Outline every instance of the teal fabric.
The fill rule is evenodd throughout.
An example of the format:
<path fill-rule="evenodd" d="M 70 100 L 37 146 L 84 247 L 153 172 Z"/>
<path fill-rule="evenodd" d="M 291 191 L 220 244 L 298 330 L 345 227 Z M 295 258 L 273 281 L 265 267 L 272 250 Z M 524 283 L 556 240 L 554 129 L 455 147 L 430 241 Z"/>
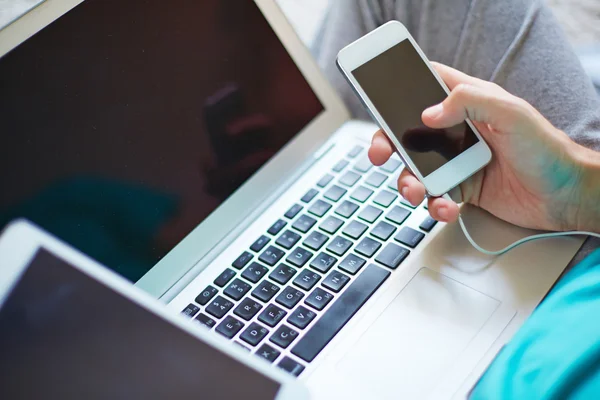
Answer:
<path fill-rule="evenodd" d="M 559 281 L 552 291 L 512 339 L 502 350 L 472 392 L 471 399 L 600 399 L 600 250 L 594 252 Z"/>

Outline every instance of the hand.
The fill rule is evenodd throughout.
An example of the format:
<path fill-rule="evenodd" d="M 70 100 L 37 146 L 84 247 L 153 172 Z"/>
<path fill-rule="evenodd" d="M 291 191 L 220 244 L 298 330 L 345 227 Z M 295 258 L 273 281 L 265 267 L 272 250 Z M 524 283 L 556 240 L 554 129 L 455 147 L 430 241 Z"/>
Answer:
<path fill-rule="evenodd" d="M 580 210 L 583 195 L 582 188 L 588 180 L 589 161 L 582 154 L 590 155 L 590 151 L 576 144 L 563 132 L 557 129 L 527 102 L 510 94 L 497 85 L 467 75 L 444 65 L 433 63 L 435 68 L 451 90 L 451 94 L 440 104 L 431 107 L 423 112 L 422 119 L 425 125 L 433 129 L 447 128 L 458 124 L 468 118 L 472 121 L 492 150 L 493 159 L 487 167 L 463 183 L 452 193 L 454 200 L 467 202 L 483 208 L 498 217 L 514 224 L 534 229 L 555 230 L 588 229 L 588 219 Z M 399 177 L 398 188 L 402 195 L 414 205 L 419 204 L 425 197 L 425 188 L 406 168 Z M 458 218 L 459 208 L 455 202 L 440 198 L 429 198 L 428 207 L 432 218 L 450 223 Z M 379 165 L 385 163 L 392 154 L 392 146 L 383 133 L 379 130 L 373 138 L 369 154 L 372 164 Z"/>

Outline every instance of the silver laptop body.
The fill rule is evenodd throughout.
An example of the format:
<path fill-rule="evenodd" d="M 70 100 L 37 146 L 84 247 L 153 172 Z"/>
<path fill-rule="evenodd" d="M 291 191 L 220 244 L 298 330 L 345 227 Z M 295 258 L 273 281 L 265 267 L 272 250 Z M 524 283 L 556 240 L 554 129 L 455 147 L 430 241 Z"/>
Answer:
<path fill-rule="evenodd" d="M 376 125 L 352 119 L 273 0 L 256 0 L 256 5 L 270 26 L 323 107 L 303 127 L 206 216 L 135 284 L 197 322 L 198 329 L 209 329 L 293 374 L 308 385 L 314 398 L 465 398 L 489 363 L 546 294 L 580 246 L 581 239 L 566 238 L 529 243 L 500 258 L 489 258 L 472 249 L 457 226 L 436 223 L 430 219 L 424 205 L 414 208 L 400 198 L 395 181 L 403 166 L 397 158 L 382 167 L 373 167 L 365 156 Z M 77 0 L 48 0 L 0 32 L 0 56 L 5 55 L 29 38 L 81 2 Z M 465 220 L 475 239 L 487 248 L 499 248 L 530 232 L 499 221 L 479 209 L 464 207 Z M 236 85 L 224 87 L 207 100 L 209 106 L 230 101 Z M 229 21 L 231 28 L 244 23 L 244 16 L 236 15 Z M 132 35 L 145 27 L 131 20 Z M 255 115 L 250 123 L 259 125 L 265 122 Z M 281 103 L 293 110 L 293 103 L 281 98 Z M 228 126 L 234 133 L 241 124 Z M 173 140 L 186 140 L 173 133 Z M 187 185 L 185 180 L 172 184 Z M 214 18 L 228 18 L 217 13 Z"/>

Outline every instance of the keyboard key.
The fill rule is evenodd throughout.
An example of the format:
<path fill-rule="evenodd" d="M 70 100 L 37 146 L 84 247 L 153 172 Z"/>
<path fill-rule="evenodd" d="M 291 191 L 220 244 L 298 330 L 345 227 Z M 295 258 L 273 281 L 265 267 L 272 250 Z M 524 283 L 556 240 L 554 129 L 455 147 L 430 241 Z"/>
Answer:
<path fill-rule="evenodd" d="M 347 160 L 343 159 L 342 158 L 332 169 L 333 171 L 338 173 L 342 171 L 349 163 Z"/>
<path fill-rule="evenodd" d="M 335 211 L 335 213 L 345 218 L 349 218 L 350 217 L 358 210 L 359 206 L 351 201 L 346 200 L 340 204 Z"/>
<path fill-rule="evenodd" d="M 240 336 L 240 339 L 252 346 L 256 346 L 259 343 L 268 335 L 269 331 L 268 329 L 264 327 L 257 323 L 253 322 L 248 327 Z"/>
<path fill-rule="evenodd" d="M 292 227 L 297 230 L 303 233 L 307 232 L 313 227 L 316 222 L 317 221 L 313 218 L 305 214 L 303 214 L 293 223 Z"/>
<path fill-rule="evenodd" d="M 389 243 L 378 255 L 375 260 L 376 261 L 385 266 L 392 269 L 396 269 L 404 259 L 408 256 L 409 252 L 407 249 L 392 243 Z"/>
<path fill-rule="evenodd" d="M 200 308 L 193 304 L 190 304 L 184 308 L 181 313 L 182 314 L 188 317 L 193 317 L 199 312 Z"/>
<path fill-rule="evenodd" d="M 234 277 L 236 273 L 232 269 L 228 268 L 227 268 L 214 280 L 214 284 L 220 287 L 224 286 Z"/>
<path fill-rule="evenodd" d="M 419 226 L 419 228 L 426 232 L 430 232 L 435 226 L 437 223 L 437 221 L 431 217 L 429 216 L 428 215 Z"/>
<path fill-rule="evenodd" d="M 409 247 L 414 248 L 418 245 L 425 235 L 423 233 L 408 227 L 403 227 L 400 231 L 393 239 Z"/>
<path fill-rule="evenodd" d="M 301 201 L 305 203 L 308 203 L 318 194 L 318 190 L 314 189 L 311 189 L 307 192 L 305 194 L 301 199 Z"/>
<path fill-rule="evenodd" d="M 249 252 L 245 251 L 232 263 L 232 266 L 239 270 L 240 269 L 244 267 L 253 257 L 253 254 Z"/>
<path fill-rule="evenodd" d="M 395 232 L 397 228 L 394 226 L 384 221 L 381 221 L 372 229 L 371 234 L 372 235 L 379 239 L 380 239 L 384 241 L 388 240 L 391 235 Z"/>
<path fill-rule="evenodd" d="M 196 297 L 195 301 L 199 304 L 204 306 L 205 305 L 218 293 L 218 289 L 217 289 L 210 285 L 209 285 Z"/>
<path fill-rule="evenodd" d="M 322 283 L 323 286 L 337 293 L 350 281 L 350 277 L 338 271 L 332 271 L 324 280 Z"/>
<path fill-rule="evenodd" d="M 251 245 L 250 249 L 254 251 L 254 252 L 258 252 L 261 251 L 270 240 L 270 238 L 264 235 L 262 235 Z"/>
<path fill-rule="evenodd" d="M 327 250 L 338 256 L 343 256 L 348 250 L 352 245 L 351 241 L 340 236 L 336 236 L 330 243 L 327 247 Z"/>
<path fill-rule="evenodd" d="M 384 191 L 379 192 L 377 196 L 373 199 L 373 202 L 377 204 L 386 208 L 390 206 L 395 200 L 397 197 L 397 195 L 393 193 L 386 190 L 382 190 Z"/>
<path fill-rule="evenodd" d="M 317 314 L 301 305 L 291 313 L 290 317 L 288 317 L 287 322 L 303 330 L 315 318 Z"/>
<path fill-rule="evenodd" d="M 291 219 L 295 218 L 298 213 L 303 209 L 303 206 L 302 206 L 298 204 L 294 204 L 284 215 L 286 218 Z"/>
<path fill-rule="evenodd" d="M 232 308 L 234 304 L 230 301 L 221 296 L 217 296 L 215 299 L 210 302 L 205 311 L 211 315 L 217 318 L 221 318 Z"/>
<path fill-rule="evenodd" d="M 233 299 L 237 301 L 241 299 L 251 288 L 251 286 L 239 279 L 235 279 L 224 291 L 224 294 Z"/>
<path fill-rule="evenodd" d="M 281 325 L 269 339 L 272 342 L 285 349 L 297 338 L 298 332 L 291 328 L 285 325 Z"/>
<path fill-rule="evenodd" d="M 368 229 L 367 225 L 357 221 L 353 221 L 345 227 L 342 233 L 354 239 L 357 239 L 361 237 L 363 233 Z"/>
<path fill-rule="evenodd" d="M 267 302 L 273 298 L 273 296 L 279 292 L 280 288 L 276 285 L 265 280 L 260 283 L 252 292 L 252 296 L 264 302 Z"/>
<path fill-rule="evenodd" d="M 333 178 L 333 175 L 329 174 L 326 174 L 317 182 L 317 186 L 323 188 L 329 184 Z"/>
<path fill-rule="evenodd" d="M 318 250 L 326 243 L 329 238 L 328 236 L 322 233 L 317 231 L 313 231 L 306 239 L 303 243 L 305 246 L 313 250 Z"/>
<path fill-rule="evenodd" d="M 386 216 L 385 218 L 397 224 L 402 224 L 411 213 L 410 211 L 398 206 L 394 206 L 391 210 Z"/>
<path fill-rule="evenodd" d="M 367 188 L 361 185 L 351 194 L 351 198 L 362 203 L 363 203 L 374 193 L 373 190 Z"/>
<path fill-rule="evenodd" d="M 285 254 L 285 252 L 273 246 L 270 246 L 260 255 L 259 260 L 270 266 L 274 266 Z"/>
<path fill-rule="evenodd" d="M 267 344 L 263 344 L 256 352 L 255 354 L 260 357 L 272 363 L 273 362 L 279 357 L 280 353 L 280 352 Z"/>
<path fill-rule="evenodd" d="M 304 371 L 305 367 L 300 364 L 289 357 L 286 356 L 276 365 L 280 368 L 293 375 L 297 377 Z"/>
<path fill-rule="evenodd" d="M 358 145 L 357 145 L 346 155 L 350 158 L 354 158 L 357 156 L 362 152 L 363 148 L 362 146 Z"/>
<path fill-rule="evenodd" d="M 355 251 L 358 253 L 367 257 L 372 257 L 377 251 L 381 247 L 381 243 L 368 237 L 366 237 L 356 246 Z"/>
<path fill-rule="evenodd" d="M 278 283 L 283 284 L 287 283 L 292 277 L 296 274 L 297 270 L 285 264 L 281 263 L 269 276 L 270 279 Z"/>
<path fill-rule="evenodd" d="M 339 179 L 339 183 L 340 183 L 346 186 L 351 187 L 355 185 L 356 183 L 360 179 L 360 175 L 352 171 L 348 171 Z"/>
<path fill-rule="evenodd" d="M 362 267 L 366 262 L 364 259 L 354 254 L 349 254 L 342 262 L 339 266 L 340 269 L 353 275 L 355 275 Z"/>
<path fill-rule="evenodd" d="M 332 185 L 324 194 L 323 196 L 328 199 L 332 201 L 336 202 L 346 194 L 347 190 L 340 187 L 336 185 Z"/>
<path fill-rule="evenodd" d="M 319 228 L 324 231 L 330 234 L 332 234 L 336 233 L 343 224 L 343 221 L 333 216 L 329 216 L 320 226 Z"/>
<path fill-rule="evenodd" d="M 321 251 L 313 260 L 310 265 L 313 268 L 323 273 L 327 272 L 337 262 L 336 258 L 325 253 Z"/>
<path fill-rule="evenodd" d="M 227 316 L 215 329 L 215 331 L 230 339 L 232 338 L 244 327 L 244 323 L 231 316 Z"/>
<path fill-rule="evenodd" d="M 290 253 L 286 259 L 287 262 L 293 265 L 298 267 L 302 267 L 313 255 L 311 252 L 301 247 L 297 247 L 294 251 Z"/>
<path fill-rule="evenodd" d="M 373 165 L 370 161 L 367 155 L 366 154 L 360 158 L 359 159 L 355 164 L 353 168 L 358 171 L 362 173 L 365 173 L 369 171 L 373 166 Z"/>
<path fill-rule="evenodd" d="M 321 217 L 327 213 L 332 206 L 330 203 L 324 201 L 319 199 L 308 209 L 308 212 L 319 217 Z"/>
<path fill-rule="evenodd" d="M 265 267 L 257 262 L 253 262 L 244 270 L 241 276 L 246 279 L 253 283 L 255 283 L 262 279 L 263 276 L 268 272 L 268 268 Z"/>
<path fill-rule="evenodd" d="M 339 331 L 354 315 L 365 303 L 389 276 L 390 272 L 371 264 L 359 275 L 322 316 L 291 350 L 293 354 L 306 361 L 311 362 Z"/>
<path fill-rule="evenodd" d="M 234 314 L 248 321 L 254 317 L 263 307 L 260 303 L 252 299 L 247 297 L 234 309 Z"/>
<path fill-rule="evenodd" d="M 304 302 L 304 303 L 318 310 L 322 310 L 333 298 L 332 294 L 318 287 L 312 291 Z"/>
<path fill-rule="evenodd" d="M 277 235 L 287 224 L 287 222 L 281 219 L 279 219 L 269 228 L 268 233 L 272 235 Z"/>
<path fill-rule="evenodd" d="M 280 304 L 289 309 L 291 309 L 304 297 L 304 293 L 294 288 L 288 286 L 276 297 L 275 301 Z"/>
<path fill-rule="evenodd" d="M 320 279 L 322 277 L 318 274 L 308 270 L 302 270 L 298 276 L 294 279 L 293 284 L 307 291 L 313 288 L 317 283 Z"/>
<path fill-rule="evenodd" d="M 194 320 L 205 326 L 209 328 L 212 328 L 216 323 L 217 322 L 205 314 L 201 313 L 200 313 Z"/>
<path fill-rule="evenodd" d="M 387 186 L 390 189 L 395 192 L 398 192 L 398 187 L 397 187 L 399 176 L 401 171 L 399 172 L 394 174 L 390 180 L 388 181 Z"/>
<path fill-rule="evenodd" d="M 380 167 L 383 171 L 390 173 L 394 173 L 402 164 L 401 161 L 398 160 L 392 157 L 385 164 Z"/>
<path fill-rule="evenodd" d="M 286 249 L 290 249 L 300 240 L 301 236 L 293 231 L 287 230 L 276 240 L 276 244 Z"/>
<path fill-rule="evenodd" d="M 273 304 L 269 304 L 265 310 L 259 315 L 258 320 L 262 322 L 271 327 L 276 326 L 287 314 L 287 312 Z"/>
<path fill-rule="evenodd" d="M 387 180 L 388 176 L 379 172 L 374 171 L 366 180 L 365 183 L 376 188 L 378 188 Z"/>
<path fill-rule="evenodd" d="M 366 207 L 359 213 L 358 218 L 359 218 L 368 222 L 371 223 L 375 222 L 375 221 L 383 212 L 382 210 L 376 207 L 369 205 Z"/>

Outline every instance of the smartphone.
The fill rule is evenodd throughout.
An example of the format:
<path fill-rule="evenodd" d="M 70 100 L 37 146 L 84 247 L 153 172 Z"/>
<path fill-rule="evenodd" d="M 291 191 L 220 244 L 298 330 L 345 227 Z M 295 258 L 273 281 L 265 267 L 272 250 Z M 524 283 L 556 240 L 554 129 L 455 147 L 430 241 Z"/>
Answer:
<path fill-rule="evenodd" d="M 442 102 L 451 92 L 433 68 L 424 54 L 406 28 L 399 21 L 390 21 L 342 49 L 337 56 L 337 65 L 368 111 L 387 136 L 406 165 L 423 184 L 429 196 L 440 196 L 448 192 L 489 163 L 492 156 L 490 149 L 470 120 L 446 129 L 432 129 L 425 126 L 420 116 L 426 108 Z"/>

